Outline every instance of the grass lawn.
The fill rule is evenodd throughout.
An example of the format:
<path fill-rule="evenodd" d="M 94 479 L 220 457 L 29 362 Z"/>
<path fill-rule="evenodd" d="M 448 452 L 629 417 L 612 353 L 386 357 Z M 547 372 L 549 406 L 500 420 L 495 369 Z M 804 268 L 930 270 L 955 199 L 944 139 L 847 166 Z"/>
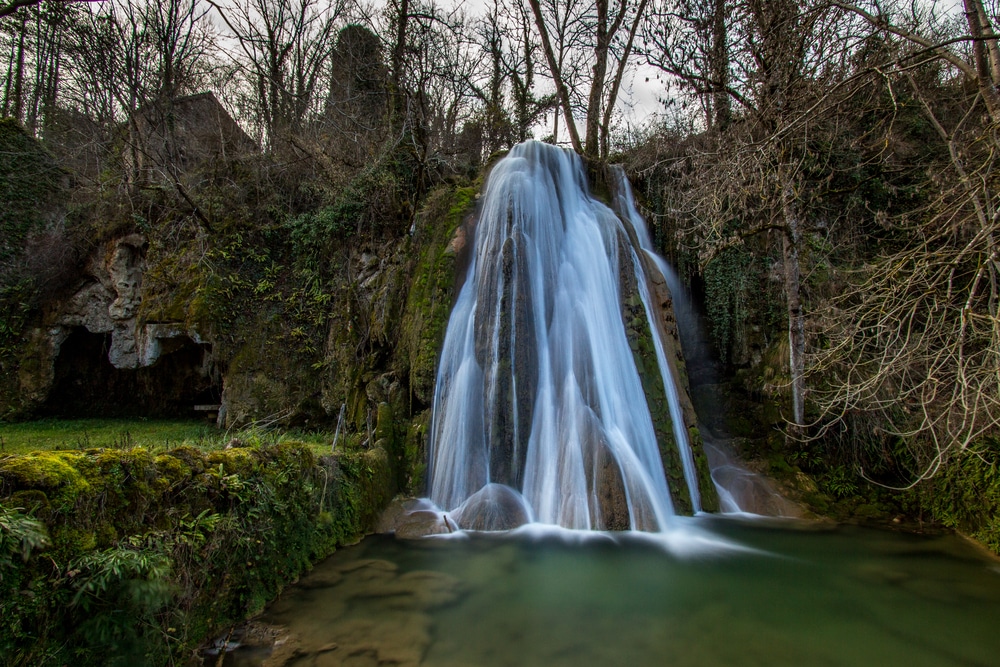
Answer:
<path fill-rule="evenodd" d="M 129 419 L 49 419 L 17 423 L 0 423 L 0 454 L 21 454 L 37 450 L 144 447 L 150 449 L 168 449 L 184 445 L 189 445 L 205 450 L 222 448 L 234 438 L 246 441 L 270 442 L 292 440 L 307 444 L 317 454 L 329 453 L 333 435 L 329 433 L 310 433 L 274 430 L 263 431 L 251 428 L 236 432 L 220 430 L 207 421 L 185 420 L 160 420 L 133 418 Z"/>

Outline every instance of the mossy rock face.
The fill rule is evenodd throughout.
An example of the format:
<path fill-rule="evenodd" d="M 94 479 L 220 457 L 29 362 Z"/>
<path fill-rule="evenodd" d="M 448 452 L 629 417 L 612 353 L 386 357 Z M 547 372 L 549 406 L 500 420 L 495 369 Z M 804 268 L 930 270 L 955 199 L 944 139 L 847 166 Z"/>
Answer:
<path fill-rule="evenodd" d="M 22 378 L 28 378 L 28 384 L 44 385 L 44 379 L 33 383 L 30 376 L 37 371 L 44 374 L 44 370 L 31 366 L 34 357 L 29 329 L 38 316 L 40 285 L 60 283 L 74 251 L 65 235 L 66 172 L 60 168 L 53 156 L 13 118 L 0 118 L 0 418 L 21 418 L 29 413 L 34 404 L 32 387 L 21 388 Z"/>
<path fill-rule="evenodd" d="M 407 494 L 421 496 L 426 495 L 430 491 L 427 487 L 428 448 L 432 414 L 431 410 L 427 409 L 413 417 L 407 427 L 407 431 L 405 436 L 404 449 L 406 477 L 402 486 Z"/>
<path fill-rule="evenodd" d="M 620 278 L 623 323 L 639 376 L 642 383 L 661 456 L 674 509 L 679 514 L 693 514 L 693 508 L 683 471 L 683 465 L 673 432 L 673 423 L 665 390 L 660 373 L 653 339 L 634 275 L 631 260 L 627 255 L 627 239 L 622 238 L 619 245 L 620 249 L 619 265 L 626 268 L 622 270 Z"/>
<path fill-rule="evenodd" d="M 429 195 L 427 204 L 418 219 L 414 239 L 419 251 L 403 319 L 396 365 L 397 369 L 408 378 L 411 394 L 421 406 L 429 406 L 432 402 L 437 363 L 455 296 L 457 259 L 466 248 L 467 238 L 463 232 L 457 232 L 459 226 L 474 209 L 475 191 L 471 188 L 442 188 Z"/>
<path fill-rule="evenodd" d="M 677 513 L 690 515 L 695 512 L 685 475 L 681 454 L 677 446 L 670 406 L 661 375 L 653 336 L 628 254 L 628 239 L 623 236 L 620 240 L 619 266 L 623 267 L 619 280 L 622 306 L 622 319 L 629 344 L 645 394 L 660 452 L 674 509 Z M 689 445 L 694 459 L 701 509 L 705 511 L 717 511 L 719 507 L 717 493 L 711 477 L 693 407 L 686 395 L 688 384 L 683 362 L 679 357 L 679 343 L 676 339 L 676 329 L 671 327 L 668 331 L 674 342 L 670 350 L 665 351 L 669 359 L 672 353 L 677 367 L 674 371 L 678 376 L 682 416 L 686 422 L 681 426 L 688 432 Z M 671 307 L 667 297 L 663 297 L 661 307 L 667 309 Z"/>
<path fill-rule="evenodd" d="M 0 122 L 0 199 L 4 204 L 0 209 L 0 261 L 4 261 L 22 251 L 24 242 L 31 231 L 44 225 L 52 223 L 60 217 L 59 204 L 64 192 L 64 182 L 66 175 L 49 152 L 12 118 L 2 118 Z"/>
<path fill-rule="evenodd" d="M 688 429 L 688 437 L 694 461 L 699 488 L 702 510 L 708 512 L 718 512 L 720 508 L 720 503 L 714 481 L 711 476 L 711 471 L 704 448 L 704 441 L 698 428 L 691 425 Z"/>
<path fill-rule="evenodd" d="M 322 313 L 313 313 L 325 326 L 323 345 L 306 348 L 295 343 L 296 330 L 280 306 L 263 304 L 250 325 L 240 329 L 241 342 L 232 350 L 225 376 L 224 401 L 228 426 L 276 415 L 285 415 L 290 423 L 337 421 L 343 406 L 347 428 L 361 432 L 376 424 L 379 403 L 392 404 L 399 418 L 430 405 L 437 362 L 454 296 L 457 250 L 453 241 L 457 228 L 473 207 L 475 191 L 447 185 L 431 193 L 415 220 L 413 236 L 379 243 L 369 242 L 339 249 L 333 261 L 339 268 L 313 299 L 322 300 Z"/>

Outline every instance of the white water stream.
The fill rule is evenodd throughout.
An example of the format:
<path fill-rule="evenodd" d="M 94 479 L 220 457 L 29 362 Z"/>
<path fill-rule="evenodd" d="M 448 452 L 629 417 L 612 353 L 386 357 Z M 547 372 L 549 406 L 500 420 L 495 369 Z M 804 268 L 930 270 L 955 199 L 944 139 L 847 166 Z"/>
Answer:
<path fill-rule="evenodd" d="M 437 378 L 430 446 L 430 500 L 457 518 L 473 516 L 479 529 L 506 529 L 528 520 L 576 529 L 605 529 L 625 523 L 630 528 L 651 531 L 665 530 L 673 509 L 650 413 L 622 319 L 621 271 L 633 270 L 653 337 L 693 507 L 700 508 L 696 477 L 676 387 L 654 319 L 639 253 L 651 252 L 644 223 L 636 211 L 623 175 L 616 205 L 641 241 L 635 248 L 621 218 L 590 194 L 582 162 L 573 152 L 531 141 L 516 147 L 492 170 L 483 193 L 469 270 L 449 322 Z"/>

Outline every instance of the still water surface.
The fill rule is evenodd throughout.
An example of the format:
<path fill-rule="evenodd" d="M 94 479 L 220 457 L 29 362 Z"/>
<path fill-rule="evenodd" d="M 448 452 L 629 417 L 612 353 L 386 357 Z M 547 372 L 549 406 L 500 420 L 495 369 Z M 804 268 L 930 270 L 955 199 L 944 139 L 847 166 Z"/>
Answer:
<path fill-rule="evenodd" d="M 503 536 L 482 534 L 410 541 L 375 535 L 334 555 L 285 592 L 263 615 L 262 622 L 287 627 L 294 637 L 287 665 L 573 666 L 596 665 L 747 666 L 756 665 L 902 665 L 907 666 L 1000 665 L 1000 565 L 953 535 L 931 537 L 846 526 L 802 528 L 802 524 L 700 518 L 679 520 L 682 527 L 666 538 L 524 531 Z M 227 664 L 261 664 L 260 657 L 236 652 Z"/>

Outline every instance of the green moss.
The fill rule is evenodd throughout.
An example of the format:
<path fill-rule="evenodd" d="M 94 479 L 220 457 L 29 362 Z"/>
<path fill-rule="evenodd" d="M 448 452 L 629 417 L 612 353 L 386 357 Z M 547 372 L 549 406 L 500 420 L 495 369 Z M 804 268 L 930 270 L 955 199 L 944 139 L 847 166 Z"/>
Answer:
<path fill-rule="evenodd" d="M 206 452 L 187 446 L 155 454 L 143 449 L 49 452 L 0 458 L 0 502 L 34 509 L 51 537 L 51 546 L 14 566 L 0 581 L 0 612 L 5 631 L 0 637 L 0 655 L 45 655 L 31 664 L 165 664 L 181 660 L 207 633 L 256 611 L 313 562 L 369 530 L 397 487 L 390 457 L 381 447 L 318 459 L 307 446 L 290 441 L 273 444 Z M 144 591 L 157 590 L 155 598 L 130 598 L 131 581 L 142 579 Z M 97 577 L 103 582 L 80 602 L 80 585 Z M 95 642 L 95 623 L 110 633 L 107 640 Z M 58 498 L 58 511 L 46 509 L 50 499 Z"/>
<path fill-rule="evenodd" d="M 39 452 L 23 456 L 10 456 L 0 459 L 0 479 L 4 488 L 14 491 L 36 490 L 44 493 L 50 502 L 59 506 L 72 506 L 79 495 L 91 490 L 91 484 L 80 469 L 80 464 L 87 459 L 83 454 L 76 452 L 56 451 L 58 452 Z"/>
<path fill-rule="evenodd" d="M 641 300 L 633 283 L 623 298 L 623 318 L 626 334 L 643 387 L 650 413 L 675 512 L 689 515 L 694 513 L 684 473 L 682 460 L 673 433 L 673 425 L 668 401 L 660 374 L 654 343 Z"/>
<path fill-rule="evenodd" d="M 472 211 L 475 199 L 474 188 L 442 188 L 430 194 L 427 203 L 418 220 L 416 242 L 420 248 L 402 321 L 397 366 L 401 374 L 409 378 L 410 391 L 422 405 L 429 405 L 432 397 L 438 355 L 442 346 L 454 296 L 456 251 L 449 245 L 463 219 Z"/>
<path fill-rule="evenodd" d="M 428 462 L 428 456 L 427 447 L 429 438 L 432 415 L 431 409 L 427 409 L 414 417 L 408 425 L 406 434 L 404 447 L 407 476 L 402 488 L 411 495 L 425 495 L 427 491 L 427 485 L 426 474 Z"/>
<path fill-rule="evenodd" d="M 688 427 L 688 437 L 694 461 L 699 488 L 702 510 L 709 512 L 717 512 L 720 508 L 718 496 L 715 485 L 712 479 L 710 467 L 705 453 L 703 440 L 698 427 Z"/>

